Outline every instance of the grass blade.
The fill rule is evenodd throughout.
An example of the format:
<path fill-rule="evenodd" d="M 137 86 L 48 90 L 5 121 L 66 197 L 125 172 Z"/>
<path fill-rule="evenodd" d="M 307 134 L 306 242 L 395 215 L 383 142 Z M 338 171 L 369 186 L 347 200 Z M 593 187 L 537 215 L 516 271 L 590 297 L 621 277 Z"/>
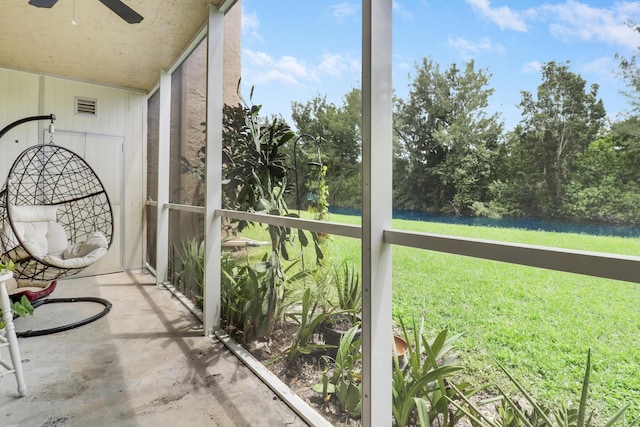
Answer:
<path fill-rule="evenodd" d="M 621 417 L 631 404 L 627 404 L 606 423 L 604 427 L 609 427 L 614 425 L 617 420 Z M 638 425 L 640 421 L 640 417 L 632 421 L 629 425 L 631 426 Z"/>
<path fill-rule="evenodd" d="M 451 385 L 452 387 L 464 402 L 475 410 L 480 417 L 485 421 L 492 427 L 498 427 L 495 423 L 483 414 L 471 401 L 453 385 Z M 472 420 L 482 426 L 482 422 L 465 408 L 453 400 L 448 396 L 445 395 L 444 398 L 446 399 L 457 408 Z"/>
<path fill-rule="evenodd" d="M 553 423 L 551 420 L 538 404 L 535 400 L 520 384 L 506 369 L 500 362 L 496 361 L 499 366 L 512 382 L 532 405 L 537 412 L 542 416 L 547 424 L 551 426 Z"/>
<path fill-rule="evenodd" d="M 582 392 L 579 407 L 577 423 L 577 427 L 584 427 L 585 418 L 586 414 L 586 407 L 588 396 L 588 392 L 590 376 L 591 366 L 591 352 L 589 348 L 588 352 L 586 369 L 583 381 Z"/>

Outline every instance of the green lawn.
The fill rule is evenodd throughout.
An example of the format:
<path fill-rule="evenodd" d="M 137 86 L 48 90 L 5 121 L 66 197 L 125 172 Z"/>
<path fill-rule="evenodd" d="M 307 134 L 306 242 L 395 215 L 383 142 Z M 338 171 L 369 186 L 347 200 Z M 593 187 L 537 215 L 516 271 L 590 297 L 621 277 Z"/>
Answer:
<path fill-rule="evenodd" d="M 640 416 L 640 285 L 470 258 L 402 247 L 393 247 L 393 316 L 402 317 L 408 323 L 413 316 L 419 317 L 424 309 L 429 335 L 434 336 L 440 329 L 449 328 L 451 333 L 465 333 L 464 337 L 458 342 L 466 376 L 477 384 L 495 380 L 505 384 L 504 376 L 497 370 L 495 360 L 499 361 L 532 390 L 536 396 L 550 402 L 578 402 L 587 350 L 592 349 L 591 408 L 610 416 L 625 403 L 632 403 L 632 408 L 627 414 Z M 640 253 L 640 239 L 592 236 L 394 220 L 394 228 L 523 243 L 636 255 Z M 344 259 L 360 263 L 360 242 L 354 239 L 332 236 L 326 252 L 330 259 L 339 262 Z M 359 217 L 332 215 L 331 221 L 358 224 Z M 262 231 L 255 230 L 243 233 L 248 237 L 260 236 Z"/>

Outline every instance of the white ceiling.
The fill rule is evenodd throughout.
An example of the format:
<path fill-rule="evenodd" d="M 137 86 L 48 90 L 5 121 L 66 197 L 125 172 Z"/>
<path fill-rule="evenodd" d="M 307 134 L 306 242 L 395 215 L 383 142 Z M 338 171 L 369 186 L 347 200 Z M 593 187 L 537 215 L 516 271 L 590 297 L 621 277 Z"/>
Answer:
<path fill-rule="evenodd" d="M 28 0 L 0 0 L 0 67 L 18 69 L 90 82 L 140 90 L 147 92 L 158 82 L 160 70 L 167 70 L 207 20 L 209 3 L 215 6 L 230 2 L 223 0 L 122 0 L 145 18 L 138 24 L 128 24 L 97 0 L 75 0 L 75 26 L 71 22 L 74 18 L 74 0 L 60 0 L 50 9 L 34 7 L 28 4 Z"/>

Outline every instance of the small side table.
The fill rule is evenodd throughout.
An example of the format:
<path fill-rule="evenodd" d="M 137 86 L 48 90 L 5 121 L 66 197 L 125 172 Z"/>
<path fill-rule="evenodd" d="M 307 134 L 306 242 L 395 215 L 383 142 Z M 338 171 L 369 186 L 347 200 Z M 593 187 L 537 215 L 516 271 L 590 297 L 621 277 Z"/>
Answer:
<path fill-rule="evenodd" d="M 21 360 L 15 328 L 13 322 L 13 314 L 5 282 L 9 279 L 13 277 L 13 272 L 0 272 L 0 306 L 2 309 L 4 326 L 4 335 L 0 332 L 0 377 L 11 374 L 15 374 L 18 387 L 18 392 L 21 397 L 26 395 L 27 390 L 22 369 Z M 8 347 L 11 361 L 3 359 L 2 352 L 4 347 Z"/>

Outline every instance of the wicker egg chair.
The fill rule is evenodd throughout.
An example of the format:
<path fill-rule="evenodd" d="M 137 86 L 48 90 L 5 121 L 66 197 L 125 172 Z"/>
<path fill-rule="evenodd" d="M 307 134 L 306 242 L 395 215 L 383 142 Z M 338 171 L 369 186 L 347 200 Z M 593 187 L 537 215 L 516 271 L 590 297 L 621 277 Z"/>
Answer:
<path fill-rule="evenodd" d="M 14 262 L 14 275 L 19 287 L 13 291 L 12 299 L 26 295 L 30 300 L 42 298 L 53 291 L 58 279 L 68 277 L 78 273 L 104 256 L 112 244 L 114 231 L 112 207 L 102 182 L 86 161 L 70 150 L 50 143 L 34 145 L 23 151 L 13 163 L 5 183 L 0 192 L 0 259 Z M 111 303 L 99 298 L 85 297 L 69 299 L 50 299 L 37 301 L 37 305 L 52 302 L 92 301 L 104 305 L 105 309 L 100 315 L 54 330 L 46 330 L 22 336 L 32 336 L 55 332 L 88 323 L 106 314 L 111 307 Z M 53 134 L 53 125 L 49 129 Z"/>
<path fill-rule="evenodd" d="M 33 281 L 50 281 L 79 273 L 106 253 L 112 242 L 113 232 L 113 218 L 111 204 L 102 183 L 90 166 L 80 157 L 66 148 L 49 144 L 31 146 L 21 153 L 12 166 L 4 187 L 0 193 L 0 244 L 2 257 L 13 261 L 15 265 L 14 276 L 19 279 Z M 47 241 L 37 235 L 44 235 Z"/>

